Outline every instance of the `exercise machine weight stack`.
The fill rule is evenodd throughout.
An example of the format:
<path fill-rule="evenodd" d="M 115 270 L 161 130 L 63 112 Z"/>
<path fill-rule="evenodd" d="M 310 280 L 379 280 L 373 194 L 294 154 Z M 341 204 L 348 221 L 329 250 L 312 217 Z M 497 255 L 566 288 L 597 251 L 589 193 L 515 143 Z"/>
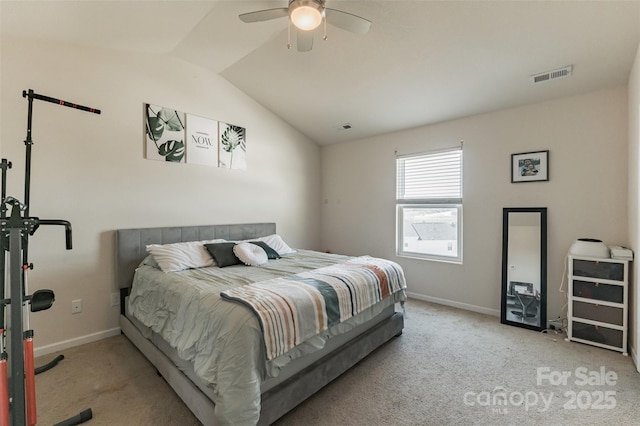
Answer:
<path fill-rule="evenodd" d="M 29 312 L 37 312 L 51 308 L 54 301 L 53 290 L 43 289 L 28 295 L 27 279 L 28 271 L 34 267 L 28 260 L 28 251 L 29 237 L 34 234 L 41 225 L 60 225 L 65 227 L 66 249 L 72 249 L 72 233 L 70 221 L 41 218 L 29 216 L 32 139 L 31 135 L 32 125 L 33 100 L 40 100 L 93 113 L 100 114 L 100 110 L 37 94 L 31 89 L 22 94 L 28 101 L 27 135 L 25 141 L 26 150 L 24 203 L 6 194 L 7 170 L 13 166 L 7 159 L 2 159 L 0 163 L 2 178 L 0 209 L 0 247 L 2 251 L 0 258 L 0 311 L 0 426 L 34 426 L 37 422 L 35 387 L 35 374 L 50 369 L 64 357 L 59 356 L 47 365 L 39 368 L 34 368 L 33 331 L 29 329 Z M 55 426 L 70 426 L 82 423 L 92 418 L 92 412 L 90 408 L 77 415 L 59 423 Z M 10 312 L 8 328 L 6 324 L 8 308 Z M 8 375 L 9 363 L 11 375 Z"/>

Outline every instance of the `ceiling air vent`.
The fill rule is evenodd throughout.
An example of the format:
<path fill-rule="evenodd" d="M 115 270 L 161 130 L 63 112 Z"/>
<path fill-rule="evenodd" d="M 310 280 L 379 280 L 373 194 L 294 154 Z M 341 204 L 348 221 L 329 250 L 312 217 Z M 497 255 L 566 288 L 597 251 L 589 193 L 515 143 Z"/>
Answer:
<path fill-rule="evenodd" d="M 539 83 L 551 80 L 553 79 L 564 78 L 572 75 L 572 65 L 546 72 L 534 75 L 531 76 L 533 83 Z"/>

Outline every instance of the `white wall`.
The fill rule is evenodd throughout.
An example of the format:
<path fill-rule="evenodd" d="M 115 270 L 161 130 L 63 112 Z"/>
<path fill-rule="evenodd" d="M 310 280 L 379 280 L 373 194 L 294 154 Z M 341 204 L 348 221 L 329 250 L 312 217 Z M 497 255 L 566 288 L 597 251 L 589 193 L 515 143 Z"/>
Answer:
<path fill-rule="evenodd" d="M 51 310 L 31 315 L 31 324 L 36 333 L 35 343 L 41 352 L 103 336 L 118 327 L 118 309 L 110 306 L 110 293 L 117 290 L 114 280 L 114 230 L 118 228 L 215 224 L 272 221 L 277 223 L 279 233 L 294 247 L 316 248 L 319 242 L 320 204 L 320 150 L 315 144 L 221 78 L 204 70 L 162 55 L 134 55 L 11 39 L 2 36 L 1 125 L 1 155 L 14 163 L 9 175 L 9 194 L 23 200 L 23 185 L 27 106 L 21 90 L 33 89 L 38 93 L 101 109 L 100 116 L 39 101 L 34 101 L 32 186 L 30 214 L 41 218 L 66 219 L 73 224 L 74 249 L 64 250 L 64 233 L 61 227 L 41 227 L 30 241 L 30 260 L 36 266 L 29 276 L 30 290 L 49 287 L 56 292 L 56 302 Z M 242 126 L 247 129 L 247 170 L 232 170 L 146 160 L 143 156 L 143 105 L 147 102 Z M 70 306 L 73 299 L 83 299 L 83 314 L 70 315 Z"/>
<path fill-rule="evenodd" d="M 629 176 L 628 199 L 628 219 L 630 247 L 634 249 L 636 259 L 639 254 L 640 246 L 640 189 L 639 180 L 640 158 L 640 46 L 639 46 L 629 79 L 628 88 L 628 163 Z M 631 346 L 630 351 L 637 367 L 640 372 L 640 361 L 638 351 L 638 345 L 640 341 L 640 316 L 638 312 L 640 305 L 640 292 L 637 288 L 639 265 L 640 261 L 637 260 L 631 264 L 632 269 L 631 278 L 630 299 L 631 303 L 630 310 L 630 321 L 633 326 L 630 334 Z"/>
<path fill-rule="evenodd" d="M 628 245 L 627 222 L 627 88 L 621 87 L 538 104 L 530 105 L 322 148 L 322 184 L 323 200 L 322 248 L 354 255 L 368 254 L 397 260 L 405 270 L 411 295 L 497 315 L 500 307 L 502 207 L 548 207 L 548 317 L 558 316 L 566 298 L 558 291 L 564 272 L 565 256 L 572 242 L 579 237 L 601 238 L 608 244 Z M 404 154 L 455 146 L 464 139 L 464 195 L 463 218 L 464 258 L 461 265 L 395 257 L 395 153 Z M 515 153 L 550 149 L 550 182 L 510 183 L 510 154 Z"/>

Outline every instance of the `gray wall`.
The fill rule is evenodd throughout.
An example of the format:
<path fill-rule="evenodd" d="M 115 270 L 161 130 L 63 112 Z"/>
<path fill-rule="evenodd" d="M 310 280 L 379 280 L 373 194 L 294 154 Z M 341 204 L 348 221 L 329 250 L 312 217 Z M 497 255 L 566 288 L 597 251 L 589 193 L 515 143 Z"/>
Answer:
<path fill-rule="evenodd" d="M 68 219 L 74 227 L 74 250 L 65 251 L 63 228 L 43 227 L 32 237 L 30 260 L 36 265 L 30 276 L 30 289 L 51 288 L 56 292 L 56 302 L 51 310 L 32 315 L 31 323 L 36 333 L 35 344 L 41 353 L 70 346 L 118 332 L 118 307 L 110 307 L 110 294 L 116 289 L 113 273 L 114 229 L 134 227 L 215 224 L 247 222 L 276 222 L 280 233 L 291 246 L 315 248 L 319 241 L 320 205 L 320 155 L 318 146 L 221 78 L 205 70 L 162 55 L 123 54 L 2 37 L 1 94 L 1 154 L 15 165 L 9 173 L 9 194 L 23 199 L 24 143 L 26 132 L 27 102 L 21 95 L 24 89 L 102 109 L 102 115 L 95 115 L 38 101 L 34 102 L 31 214 L 43 218 Z M 145 160 L 143 156 L 143 106 L 146 102 L 242 126 L 247 129 L 247 170 L 236 170 Z M 71 316 L 71 302 L 75 299 L 83 299 L 83 313 Z"/>

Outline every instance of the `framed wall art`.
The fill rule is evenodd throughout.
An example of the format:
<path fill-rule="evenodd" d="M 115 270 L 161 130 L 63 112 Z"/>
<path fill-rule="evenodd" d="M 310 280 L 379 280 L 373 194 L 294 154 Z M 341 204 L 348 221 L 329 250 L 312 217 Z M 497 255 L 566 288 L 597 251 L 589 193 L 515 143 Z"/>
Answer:
<path fill-rule="evenodd" d="M 150 104 L 145 104 L 145 155 L 147 159 L 179 163 L 185 163 L 185 113 L 172 109 Z"/>
<path fill-rule="evenodd" d="M 543 151 L 539 151 L 513 154 L 511 156 L 511 183 L 542 181 L 549 181 L 549 153 L 548 149 Z"/>
<path fill-rule="evenodd" d="M 233 169 L 246 169 L 246 129 L 242 127 L 226 123 L 220 122 L 219 125 L 219 167 Z"/>
<path fill-rule="evenodd" d="M 152 104 L 144 103 L 144 126 L 145 130 L 144 145 L 144 155 L 146 159 L 185 164 L 195 164 L 230 169 L 246 169 L 246 129 L 243 127 Z"/>
<path fill-rule="evenodd" d="M 190 164 L 197 164 L 218 167 L 218 122 L 207 118 L 201 117 L 186 113 L 186 120 L 187 141 L 186 150 L 186 162 Z"/>

